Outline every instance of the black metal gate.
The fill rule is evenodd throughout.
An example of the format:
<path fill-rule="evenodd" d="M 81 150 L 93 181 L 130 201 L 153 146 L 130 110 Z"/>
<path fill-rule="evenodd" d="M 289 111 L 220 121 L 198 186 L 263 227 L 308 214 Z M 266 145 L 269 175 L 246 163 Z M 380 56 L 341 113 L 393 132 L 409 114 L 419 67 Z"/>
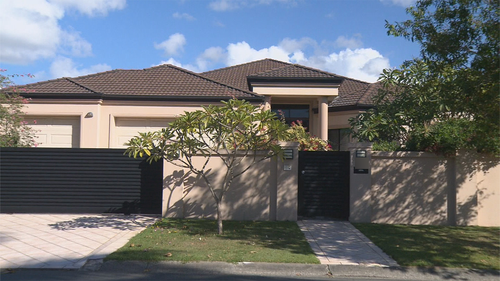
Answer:
<path fill-rule="evenodd" d="M 107 212 L 126 213 L 161 214 L 162 205 L 163 162 L 156 162 L 151 165 L 143 159 L 136 159 L 123 155 L 124 149 L 83 149 L 41 148 L 0 148 L 0 213 L 103 213 Z"/>
<path fill-rule="evenodd" d="M 315 152 L 303 151 L 299 151 L 299 176 L 298 205 L 298 217 L 320 217 L 347 220 L 349 216 L 349 192 L 350 152 L 346 151 L 319 151 Z"/>

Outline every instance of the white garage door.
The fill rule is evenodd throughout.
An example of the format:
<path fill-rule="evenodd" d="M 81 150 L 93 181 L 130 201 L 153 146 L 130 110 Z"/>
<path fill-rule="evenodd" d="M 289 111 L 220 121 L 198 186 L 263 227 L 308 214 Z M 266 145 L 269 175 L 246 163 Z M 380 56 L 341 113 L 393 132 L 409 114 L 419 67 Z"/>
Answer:
<path fill-rule="evenodd" d="M 25 119 L 35 131 L 36 140 L 35 140 L 39 147 L 71 148 L 78 148 L 80 145 L 80 117 L 56 117 L 34 116 L 27 116 Z"/>
<path fill-rule="evenodd" d="M 140 118 L 115 118 L 115 125 L 114 140 L 112 146 L 114 148 L 126 148 L 125 144 L 132 138 L 138 135 L 139 132 L 150 132 L 159 130 L 166 127 L 173 119 L 156 118 L 152 119 Z"/>

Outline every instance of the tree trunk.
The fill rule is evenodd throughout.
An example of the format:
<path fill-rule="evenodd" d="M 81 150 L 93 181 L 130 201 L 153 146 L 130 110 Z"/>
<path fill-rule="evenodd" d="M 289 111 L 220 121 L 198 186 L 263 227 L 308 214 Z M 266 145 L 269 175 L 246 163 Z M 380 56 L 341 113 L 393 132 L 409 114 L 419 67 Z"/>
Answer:
<path fill-rule="evenodd" d="M 217 220 L 218 230 L 218 234 L 221 235 L 223 234 L 223 223 L 221 213 L 221 201 L 217 202 Z"/>

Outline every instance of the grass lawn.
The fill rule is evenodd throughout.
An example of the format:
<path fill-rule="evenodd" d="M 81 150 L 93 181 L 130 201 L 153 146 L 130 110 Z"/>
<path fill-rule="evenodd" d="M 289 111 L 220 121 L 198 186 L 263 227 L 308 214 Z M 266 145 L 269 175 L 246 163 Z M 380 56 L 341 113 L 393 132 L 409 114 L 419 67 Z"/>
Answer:
<path fill-rule="evenodd" d="M 131 239 L 129 243 L 106 258 L 108 260 L 176 261 L 186 262 L 199 261 L 254 262 L 301 263 L 320 264 L 315 256 L 304 236 L 295 222 L 280 222 L 224 221 L 224 235 L 218 235 L 216 221 L 200 219 L 176 219 L 164 218 Z"/>
<path fill-rule="evenodd" d="M 467 227 L 433 226 L 399 225 L 365 224 L 353 224 L 357 228 L 385 252 L 398 262 L 402 266 L 411 266 L 434 267 L 432 266 L 459 268 L 490 269 L 500 270 L 500 227 Z"/>

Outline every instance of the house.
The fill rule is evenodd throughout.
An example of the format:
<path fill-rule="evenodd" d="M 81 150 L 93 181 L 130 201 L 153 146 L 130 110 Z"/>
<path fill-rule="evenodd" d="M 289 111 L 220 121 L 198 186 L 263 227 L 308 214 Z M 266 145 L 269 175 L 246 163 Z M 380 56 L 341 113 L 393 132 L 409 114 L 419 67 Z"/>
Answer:
<path fill-rule="evenodd" d="M 261 60 L 200 73 L 196 73 L 171 65 L 162 65 L 140 70 L 115 70 L 73 78 L 62 78 L 30 84 L 23 86 L 27 91 L 22 95 L 32 99 L 25 109 L 27 121 L 36 120 L 36 124 L 31 124 L 37 131 L 37 141 L 40 147 L 106 148 L 123 148 L 125 143 L 139 132 L 157 130 L 164 127 L 183 112 L 200 109 L 201 105 L 216 104 L 223 100 L 239 98 L 281 113 L 289 123 L 300 119 L 312 134 L 331 141 L 337 150 L 345 150 L 345 145 L 348 140 L 343 130 L 349 127 L 348 119 L 372 106 L 370 99 L 376 91 L 376 85 L 296 64 L 292 64 L 271 59 Z"/>
<path fill-rule="evenodd" d="M 271 59 L 266 59 L 197 74 L 174 65 L 162 65 L 140 70 L 115 70 L 73 78 L 63 78 L 24 85 L 22 96 L 31 99 L 24 109 L 26 119 L 36 131 L 38 146 L 46 149 L 2 150 L 2 168 L 1 212 L 126 212 L 131 206 L 139 206 L 140 212 L 152 212 L 175 217 L 210 217 L 214 215 L 213 203 L 205 187 L 186 171 L 166 163 L 152 167 L 132 162 L 118 150 L 110 150 L 104 148 L 124 148 L 127 141 L 141 132 L 159 130 L 183 113 L 200 109 L 202 105 L 219 104 L 221 100 L 238 98 L 280 113 L 289 123 L 300 119 L 312 134 L 331 141 L 337 150 L 346 150 L 348 138 L 341 133 L 349 127 L 348 119 L 371 106 L 369 99 L 375 92 L 373 84 L 337 75 L 300 65 L 287 63 Z M 233 183 L 235 187 L 226 197 L 223 213 L 226 219 L 277 220 L 297 220 L 299 163 L 294 159 L 279 161 L 268 159 Z M 339 173 L 348 178 L 349 158 L 334 166 L 346 169 Z M 210 167 L 217 178 L 223 164 L 215 162 Z M 29 177 L 18 177 L 18 172 L 27 168 L 31 169 Z M 348 214 L 348 196 L 342 202 L 344 214 Z M 322 196 L 325 205 L 331 205 L 330 197 L 335 195 Z M 349 190 L 348 180 L 344 180 L 343 191 Z M 67 150 L 59 148 L 86 148 L 83 150 Z M 297 153 L 297 147 L 292 145 L 290 149 Z M 334 174 L 332 170 L 327 170 L 326 174 Z"/>

